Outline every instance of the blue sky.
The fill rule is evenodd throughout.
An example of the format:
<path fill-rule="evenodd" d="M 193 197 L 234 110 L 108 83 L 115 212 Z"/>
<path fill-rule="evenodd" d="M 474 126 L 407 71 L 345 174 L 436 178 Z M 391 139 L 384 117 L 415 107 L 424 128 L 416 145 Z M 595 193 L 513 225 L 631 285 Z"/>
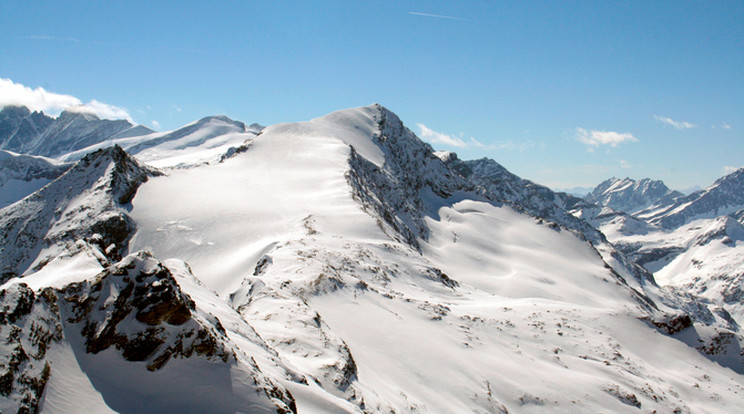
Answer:
<path fill-rule="evenodd" d="M 491 157 L 518 175 L 555 188 L 595 185 L 609 176 L 662 178 L 671 188 L 708 185 L 731 169 L 744 165 L 744 1 L 659 2 L 498 2 L 490 1 L 362 2 L 340 1 L 298 2 L 9 1 L 0 0 L 0 79 L 30 88 L 73 97 L 84 104 L 95 100 L 99 107 L 121 109 L 134 121 L 161 130 L 172 129 L 207 115 L 224 114 L 244 122 L 268 124 L 307 120 L 335 110 L 379 102 L 399 115 L 406 125 L 438 149 L 455 151 L 464 159 Z"/>

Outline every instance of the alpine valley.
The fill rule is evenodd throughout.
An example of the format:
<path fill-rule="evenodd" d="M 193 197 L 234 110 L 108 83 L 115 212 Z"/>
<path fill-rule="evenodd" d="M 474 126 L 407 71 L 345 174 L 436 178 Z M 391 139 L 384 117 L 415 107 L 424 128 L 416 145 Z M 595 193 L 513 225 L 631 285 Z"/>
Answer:
<path fill-rule="evenodd" d="M 56 118 L 21 107 L 4 107 L 0 118 L 0 413 L 94 413 L 449 413 L 596 412 L 723 413 L 744 412 L 744 337 L 744 168 L 689 196 L 672 191 L 659 181 L 609 179 L 584 198 L 557 192 L 512 174 L 492 159 L 462 161 L 453 152 L 435 152 L 386 108 L 376 105 L 339 111 L 307 122 L 260 126 L 213 115 L 168 133 L 68 110 Z"/>

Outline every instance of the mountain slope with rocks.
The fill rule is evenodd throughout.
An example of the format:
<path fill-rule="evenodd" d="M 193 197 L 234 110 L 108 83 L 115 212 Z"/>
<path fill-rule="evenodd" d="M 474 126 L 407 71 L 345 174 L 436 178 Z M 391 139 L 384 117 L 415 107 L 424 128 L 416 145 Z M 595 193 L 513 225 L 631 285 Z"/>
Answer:
<path fill-rule="evenodd" d="M 49 184 L 26 198 L 0 210 L 0 259 L 3 281 L 15 276 L 38 272 L 51 262 L 84 252 L 103 264 L 119 259 L 127 250 L 127 241 L 136 226 L 127 213 L 129 204 L 139 185 L 150 177 L 161 173 L 142 165 L 127 154 L 119 146 L 91 153 Z"/>
<path fill-rule="evenodd" d="M 66 171 L 71 166 L 67 164 L 61 164 L 43 157 L 31 156 L 0 150 L 0 209 L 19 200 L 41 188 Z"/>
<path fill-rule="evenodd" d="M 697 300 L 726 310 L 739 325 L 744 323 L 744 315 L 740 302 L 741 292 L 744 287 L 744 258 L 741 220 L 744 203 L 741 196 L 744 186 L 744 170 L 740 169 L 718 180 L 708 188 L 686 196 L 659 200 L 653 205 L 631 216 L 623 213 L 612 219 L 597 223 L 598 226 L 614 245 L 636 263 L 653 272 L 657 281 L 668 288 L 682 294 L 694 296 Z"/>
<path fill-rule="evenodd" d="M 140 134 L 129 137 L 114 137 L 63 155 L 60 159 L 67 162 L 78 160 L 90 152 L 115 145 L 119 145 L 129 153 L 142 161 L 160 168 L 184 167 L 211 162 L 219 159 L 232 148 L 236 151 L 249 140 L 261 132 L 264 127 L 255 123 L 247 126 L 242 122 L 233 120 L 225 116 L 209 116 L 201 119 L 185 126 L 172 131 Z"/>
<path fill-rule="evenodd" d="M 579 201 L 511 176 L 509 181 L 454 162 L 418 139 L 395 114 L 378 104 L 336 112 L 307 122 L 272 125 L 254 134 L 237 131 L 246 140 L 226 148 L 224 155 L 201 163 L 199 153 L 184 154 L 183 168 L 153 169 L 116 146 L 84 157 L 64 175 L 31 196 L 0 210 L 9 230 L 2 240 L 2 264 L 11 263 L 0 291 L 0 333 L 8 336 L 0 349 L 1 411 L 25 409 L 54 413 L 73 412 L 71 397 L 87 410 L 102 412 L 162 412 L 167 411 L 344 413 L 409 412 L 702 411 L 740 411 L 744 364 L 738 326 L 725 311 L 656 285 L 652 276 L 619 253 L 595 228 L 565 210 Z M 37 236 L 30 243 L 15 242 L 22 227 Z M 146 162 L 159 165 L 154 151 Z"/>
<path fill-rule="evenodd" d="M 668 202 L 662 201 L 636 214 L 636 216 L 662 228 L 669 229 L 677 228 L 696 219 L 709 219 L 734 213 L 744 208 L 744 168 L 741 168 L 719 179 L 709 187 L 684 197 L 676 198 Z"/>
<path fill-rule="evenodd" d="M 683 194 L 677 191 L 670 190 L 662 181 L 645 178 L 637 181 L 629 178 L 621 179 L 613 177 L 601 183 L 590 192 L 585 198 L 588 202 L 603 206 L 608 206 L 615 210 L 633 214 L 655 204 L 665 203 L 669 202 L 678 197 L 684 196 Z"/>
<path fill-rule="evenodd" d="M 73 151 L 78 150 L 108 139 L 146 134 L 152 131 L 141 125 L 132 125 L 129 121 L 101 119 L 93 114 L 66 109 L 56 118 L 49 117 L 42 112 L 30 112 L 28 108 L 15 106 L 5 106 L 0 112 L 0 149 L 22 154 L 37 155 L 54 158 Z"/>

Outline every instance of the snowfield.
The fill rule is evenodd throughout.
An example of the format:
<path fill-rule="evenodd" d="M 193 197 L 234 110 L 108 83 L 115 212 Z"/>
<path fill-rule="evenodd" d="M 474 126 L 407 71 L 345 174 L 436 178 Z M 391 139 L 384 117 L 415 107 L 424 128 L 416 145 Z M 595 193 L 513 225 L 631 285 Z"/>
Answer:
<path fill-rule="evenodd" d="M 130 137 L 114 150 L 98 151 L 99 167 L 65 173 L 81 187 L 69 196 L 49 185 L 46 211 L 71 211 L 60 218 L 51 213 L 48 227 L 41 226 L 33 247 L 2 241 L 6 257 L 22 257 L 28 265 L 4 276 L 0 299 L 0 412 L 37 408 L 44 413 L 99 412 L 291 412 L 304 413 L 711 412 L 744 412 L 744 368 L 738 324 L 727 322 L 713 303 L 695 302 L 680 292 L 661 288 L 584 222 L 572 217 L 572 229 L 503 198 L 454 171 L 384 107 L 375 105 L 341 111 L 310 121 L 252 130 L 221 117 L 205 118 L 177 133 Z M 93 209 L 132 223 L 123 244 L 73 228 L 77 225 L 92 227 L 98 222 L 80 214 Z M 21 201 L 1 210 L 0 217 L 25 217 Z M 141 144 L 135 159 L 120 154 Z M 120 197 L 122 186 L 137 190 L 131 197 Z M 46 235 L 52 228 L 60 235 L 52 240 Z"/>

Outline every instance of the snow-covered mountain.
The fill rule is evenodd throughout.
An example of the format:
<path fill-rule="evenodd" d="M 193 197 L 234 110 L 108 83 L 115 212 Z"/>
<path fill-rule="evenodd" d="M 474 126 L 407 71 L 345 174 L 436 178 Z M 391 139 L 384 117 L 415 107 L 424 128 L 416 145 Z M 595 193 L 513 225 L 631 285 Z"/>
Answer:
<path fill-rule="evenodd" d="M 100 119 L 95 114 L 65 110 L 56 118 L 49 117 L 42 112 L 31 112 L 27 107 L 11 106 L 5 106 L 0 112 L 0 149 L 23 154 L 46 156 L 52 158 L 83 148 L 108 139 L 126 137 L 151 133 L 151 130 L 141 125 L 133 125 L 125 120 L 112 120 Z"/>
<path fill-rule="evenodd" d="M 671 200 L 662 200 L 635 215 L 640 218 L 666 229 L 677 228 L 696 219 L 708 219 L 737 212 L 744 208 L 744 168 L 741 168 L 719 179 L 713 184 L 703 190 Z"/>
<path fill-rule="evenodd" d="M 58 163 L 53 160 L 42 157 L 17 154 L 8 151 L 0 150 L 0 209 L 17 201 L 39 189 L 66 171 L 71 165 Z"/>
<path fill-rule="evenodd" d="M 633 214 L 654 204 L 671 202 L 674 198 L 684 196 L 680 192 L 669 189 L 662 181 L 645 178 L 637 181 L 629 178 L 621 179 L 613 177 L 601 183 L 590 192 L 585 198 L 588 202 L 604 206 L 610 207 L 615 210 Z"/>
<path fill-rule="evenodd" d="M 631 216 L 623 213 L 610 220 L 595 220 L 594 224 L 606 235 L 613 244 L 636 263 L 653 272 L 657 281 L 666 287 L 688 295 L 694 295 L 703 301 L 726 310 L 740 325 L 744 323 L 744 310 L 740 304 L 744 287 L 744 228 L 741 221 L 744 216 L 744 169 L 740 169 L 716 181 L 712 186 L 687 196 L 661 199 L 651 206 Z"/>
<path fill-rule="evenodd" d="M 336 112 L 308 122 L 273 125 L 253 134 L 230 127 L 206 140 L 243 134 L 244 142 L 228 147 L 221 157 L 201 157 L 193 145 L 159 153 L 167 160 L 159 171 L 157 150 L 138 160 L 117 146 L 85 156 L 63 175 L 29 197 L 0 210 L 0 261 L 6 270 L 0 296 L 0 410 L 53 412 L 339 412 L 563 412 L 588 411 L 730 412 L 743 411 L 744 374 L 739 327 L 725 310 L 656 284 L 652 276 L 619 253 L 595 228 L 564 210 L 575 200 L 492 167 L 460 161 L 452 154 L 436 154 L 387 109 L 374 105 Z M 140 153 L 198 135 L 203 126 L 178 138 L 152 142 Z M 189 162 L 172 162 L 179 153 Z"/>
<path fill-rule="evenodd" d="M 32 272 L 43 268 L 53 261 L 85 252 L 105 266 L 111 263 L 109 259 L 116 260 L 120 259 L 134 225 L 127 213 L 127 207 L 138 186 L 150 176 L 160 173 L 140 164 L 129 156 L 118 146 L 89 154 L 52 182 L 26 198 L 0 210 L 0 262 L 2 266 L 2 281 L 14 276 Z"/>
<path fill-rule="evenodd" d="M 130 154 L 135 155 L 138 159 L 157 167 L 186 167 L 218 160 L 232 148 L 234 152 L 247 141 L 256 136 L 264 127 L 255 123 L 247 127 L 243 122 L 233 120 L 225 116 L 210 116 L 191 123 L 181 128 L 172 131 L 142 134 L 129 137 L 114 137 L 63 155 L 59 159 L 66 162 L 77 161 L 90 152 L 115 145 L 122 147 Z"/>
<path fill-rule="evenodd" d="M 461 161 L 453 152 L 438 152 L 438 156 L 462 177 L 474 184 L 485 189 L 498 200 L 506 201 L 540 218 L 551 220 L 561 225 L 584 233 L 587 238 L 595 240 L 602 236 L 597 234 L 596 230 L 583 221 L 568 213 L 570 209 L 588 206 L 586 202 L 577 197 L 565 193 L 555 192 L 548 188 L 517 176 L 493 160 L 486 158 L 468 161 Z"/>

